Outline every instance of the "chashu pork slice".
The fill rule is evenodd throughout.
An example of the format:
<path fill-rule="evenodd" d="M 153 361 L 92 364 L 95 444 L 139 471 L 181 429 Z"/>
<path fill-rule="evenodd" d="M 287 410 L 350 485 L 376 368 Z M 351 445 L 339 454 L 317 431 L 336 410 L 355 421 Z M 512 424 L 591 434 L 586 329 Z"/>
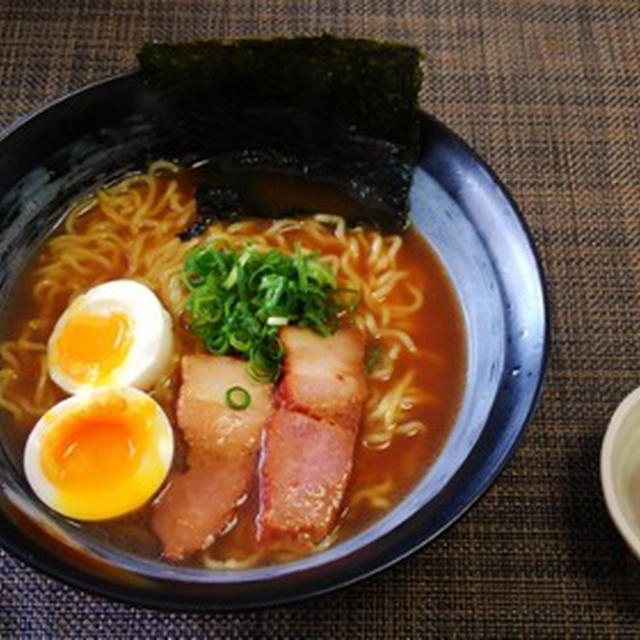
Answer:
<path fill-rule="evenodd" d="M 356 329 L 341 329 L 331 336 L 323 338 L 305 329 L 286 328 L 279 335 L 285 347 L 285 362 L 284 375 L 276 393 L 278 408 L 264 431 L 259 472 L 260 480 L 260 511 L 258 521 L 259 536 L 262 541 L 307 547 L 318 543 L 329 533 L 336 523 L 351 470 L 354 448 L 367 390 L 364 372 L 364 339 Z"/>
<path fill-rule="evenodd" d="M 261 508 L 259 522 L 260 537 L 265 543 L 274 542 L 287 546 L 308 547 L 320 542 L 332 529 L 339 514 L 339 510 L 351 470 L 356 432 L 338 425 L 313 418 L 304 414 L 281 408 L 276 411 L 265 432 L 260 470 L 260 498 Z"/>
<path fill-rule="evenodd" d="M 208 465 L 215 457 L 236 458 L 256 453 L 260 445 L 261 431 L 272 412 L 271 385 L 254 382 L 247 374 L 245 361 L 227 356 L 193 355 L 182 357 L 182 382 L 177 407 L 178 424 L 189 447 L 189 467 Z M 244 409 L 233 409 L 227 404 L 226 395 L 232 387 L 243 387 L 250 395 L 250 405 Z"/>
<path fill-rule="evenodd" d="M 252 459 L 245 458 L 241 461 L 220 459 L 210 466 L 193 467 L 182 474 L 171 474 L 167 488 L 155 505 L 152 517 L 152 528 L 163 544 L 163 556 L 172 560 L 180 560 L 198 550 L 206 548 L 232 519 L 239 502 L 247 491 L 254 467 Z"/>
<path fill-rule="evenodd" d="M 234 358 L 203 355 L 195 355 L 182 358 L 182 380 L 177 409 L 178 424 L 189 447 L 187 456 L 188 470 L 182 474 L 173 474 L 166 489 L 155 503 L 151 526 L 162 543 L 164 556 L 173 560 L 179 560 L 209 545 L 229 522 L 248 491 L 253 476 L 262 430 L 272 414 L 271 385 L 259 384 L 248 378 L 245 362 Z M 244 388 L 250 395 L 250 405 L 244 409 L 232 409 L 225 400 L 228 390 L 237 386 Z"/>
<path fill-rule="evenodd" d="M 327 337 L 320 336 L 307 329 L 286 326 L 279 335 L 285 349 L 284 375 L 277 391 L 277 397 L 281 404 L 293 410 L 352 429 L 357 430 L 362 414 L 363 404 L 367 394 L 367 388 L 364 370 L 365 343 L 363 334 L 355 328 L 344 328 Z"/>

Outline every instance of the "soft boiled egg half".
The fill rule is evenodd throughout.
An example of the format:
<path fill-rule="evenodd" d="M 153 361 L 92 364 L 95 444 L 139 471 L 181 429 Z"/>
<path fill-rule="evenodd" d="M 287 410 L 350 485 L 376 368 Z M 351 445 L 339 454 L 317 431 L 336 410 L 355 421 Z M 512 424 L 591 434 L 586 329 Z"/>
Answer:
<path fill-rule="evenodd" d="M 59 319 L 48 342 L 47 358 L 50 376 L 61 388 L 70 393 L 117 386 L 134 386 L 144 389 L 149 388 L 170 363 L 173 349 L 171 318 L 154 293 L 147 287 L 133 280 L 119 279 L 96 286 L 74 299 Z"/>
<path fill-rule="evenodd" d="M 132 387 L 106 389 L 73 396 L 57 404 L 43 415 L 29 435 L 24 454 L 24 466 L 27 479 L 37 496 L 51 508 L 68 517 L 81 520 L 100 520 L 119 516 L 139 508 L 151 498 L 167 476 L 172 460 L 174 444 L 171 426 L 165 414 L 158 404 L 147 394 Z"/>

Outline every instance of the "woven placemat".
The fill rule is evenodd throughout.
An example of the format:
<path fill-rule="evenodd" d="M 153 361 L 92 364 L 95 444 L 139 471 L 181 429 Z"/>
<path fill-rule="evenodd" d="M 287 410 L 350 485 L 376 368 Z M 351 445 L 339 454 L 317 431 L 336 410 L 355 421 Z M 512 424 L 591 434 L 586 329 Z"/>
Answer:
<path fill-rule="evenodd" d="M 450 125 L 475 147 L 512 189 L 534 234 L 550 284 L 553 343 L 551 366 L 541 404 L 523 444 L 491 490 L 465 518 L 426 549 L 382 575 L 341 592 L 292 606 L 237 614 L 167 614 L 113 603 L 75 590 L 43 576 L 0 552 L 0 637 L 287 637 L 340 638 L 458 636 L 634 635 L 640 627 L 640 572 L 611 525 L 601 498 L 598 477 L 598 451 L 609 416 L 620 399 L 640 382 L 637 332 L 640 303 L 640 8 L 639 0 L 503 0 L 434 2 L 410 0 L 360 2 L 260 0 L 99 2 L 63 0 L 0 1 L 0 126 L 5 126 L 21 114 L 72 89 L 133 66 L 136 46 L 151 38 L 171 40 L 226 36 L 330 33 L 398 40 L 418 44 L 427 51 L 423 107 Z"/>

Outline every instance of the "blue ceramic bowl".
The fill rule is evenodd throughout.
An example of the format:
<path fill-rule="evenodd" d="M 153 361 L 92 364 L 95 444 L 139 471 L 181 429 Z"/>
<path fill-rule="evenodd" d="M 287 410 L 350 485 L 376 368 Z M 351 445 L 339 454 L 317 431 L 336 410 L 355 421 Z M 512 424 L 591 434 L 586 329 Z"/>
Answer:
<path fill-rule="evenodd" d="M 42 507 L 4 451 L 0 449 L 0 543 L 14 555 L 46 572 L 78 587 L 132 602 L 177 609 L 229 609 L 281 603 L 325 592 L 374 574 L 425 545 L 460 517 L 489 486 L 520 440 L 540 392 L 548 345 L 547 312 L 543 276 L 530 236 L 514 202 L 494 174 L 465 143 L 433 118 L 425 115 L 422 120 L 423 155 L 415 173 L 411 196 L 411 220 L 439 255 L 456 288 L 467 328 L 468 370 L 461 410 L 444 450 L 430 471 L 399 505 L 365 531 L 321 553 L 286 564 L 240 571 L 213 571 L 178 567 L 147 560 L 102 545 Z M 166 151 L 150 120 L 154 105 L 137 74 L 127 74 L 86 88 L 58 101 L 16 124 L 0 141 L 0 291 L 3 299 L 33 250 L 58 220 L 61 207 L 76 195 L 124 169 L 136 167 Z"/>

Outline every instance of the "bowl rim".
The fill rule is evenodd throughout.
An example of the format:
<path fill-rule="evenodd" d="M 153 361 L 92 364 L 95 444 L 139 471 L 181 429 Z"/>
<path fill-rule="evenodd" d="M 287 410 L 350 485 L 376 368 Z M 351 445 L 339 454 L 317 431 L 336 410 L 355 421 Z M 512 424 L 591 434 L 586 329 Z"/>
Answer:
<path fill-rule="evenodd" d="M 640 559 L 640 534 L 635 533 L 629 522 L 628 518 L 621 506 L 619 496 L 614 478 L 615 457 L 615 449 L 622 430 L 631 428 L 626 420 L 634 410 L 640 407 L 640 386 L 626 395 L 613 413 L 606 430 L 602 443 L 600 455 L 600 477 L 603 494 L 606 506 L 611 519 L 632 552 Z"/>
<path fill-rule="evenodd" d="M 536 378 L 530 402 L 514 436 L 500 453 L 499 458 L 473 487 L 451 515 L 429 535 L 412 536 L 411 532 L 404 535 L 402 550 L 395 550 L 380 562 L 358 569 L 347 576 L 339 576 L 327 583 L 314 586 L 298 585 L 301 592 L 262 597 L 246 603 L 194 602 L 168 602 L 160 598 L 126 590 L 122 585 L 99 583 L 91 579 L 91 574 L 65 570 L 65 562 L 51 563 L 50 553 L 35 554 L 6 538 L 0 526 L 0 544 L 16 557 L 46 574 L 89 592 L 124 602 L 158 608 L 178 610 L 231 610 L 278 605 L 300 600 L 333 591 L 380 573 L 418 551 L 460 519 L 490 487 L 512 457 L 526 430 L 538 405 L 548 367 L 551 337 L 550 324 L 550 305 L 547 285 L 539 253 L 534 243 L 532 234 L 511 193 L 481 156 L 450 128 L 432 115 L 422 111 L 422 120 L 437 128 L 459 152 L 469 158 L 486 177 L 506 203 L 526 241 L 526 246 L 531 255 L 541 300 L 542 340 Z M 10 138 L 27 128 L 34 119 L 92 90 L 101 90 L 139 76 L 138 71 L 129 71 L 92 82 L 54 99 L 18 118 L 0 136 L 0 148 Z M 402 524 L 387 535 L 395 534 Z"/>

